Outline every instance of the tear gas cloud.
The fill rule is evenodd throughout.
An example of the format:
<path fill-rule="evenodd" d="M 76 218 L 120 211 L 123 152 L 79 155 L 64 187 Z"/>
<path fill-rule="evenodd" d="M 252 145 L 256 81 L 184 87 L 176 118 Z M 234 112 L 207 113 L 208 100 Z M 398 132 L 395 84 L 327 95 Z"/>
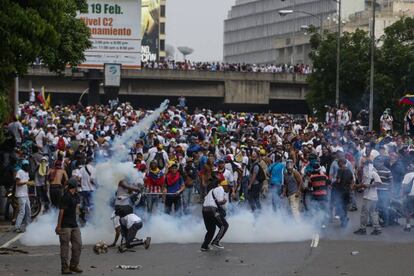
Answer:
<path fill-rule="evenodd" d="M 98 187 L 94 194 L 94 206 L 91 220 L 85 227 L 81 228 L 83 244 L 94 244 L 100 240 L 112 243 L 114 236 L 114 228 L 110 218 L 113 211 L 109 204 L 110 199 L 114 196 L 118 182 L 125 178 L 133 182 L 136 172 L 132 163 L 124 161 L 129 152 L 129 148 L 133 146 L 142 133 L 147 133 L 151 126 L 166 109 L 169 101 L 164 101 L 159 108 L 139 122 L 138 124 L 127 131 L 120 137 L 115 138 L 112 149 L 114 153 L 110 160 L 96 165 L 96 178 Z M 223 241 L 238 243 L 297 241 L 310 239 L 315 231 L 311 223 L 304 222 L 296 223 L 290 216 L 283 212 L 274 213 L 269 206 L 258 215 L 252 213 L 246 209 L 242 209 L 228 217 L 230 227 Z M 140 237 L 151 236 L 154 243 L 200 243 L 205 235 L 205 230 L 200 211 L 196 211 L 192 216 L 174 217 L 160 213 L 152 215 L 148 220 L 144 221 L 144 227 L 139 233 Z M 29 225 L 25 234 L 20 240 L 23 244 L 31 246 L 50 245 L 59 245 L 59 240 L 54 231 L 57 221 L 57 211 L 52 211 L 47 214 L 40 216 L 37 221 Z"/>
<path fill-rule="evenodd" d="M 122 136 L 119 136 L 115 138 L 112 148 L 114 152 L 111 158 L 112 161 L 123 161 L 127 157 L 129 153 L 129 149 L 133 147 L 135 143 L 135 141 L 139 138 L 142 133 L 147 133 L 151 127 L 154 122 L 159 118 L 161 113 L 167 109 L 169 102 L 168 100 L 165 100 L 160 107 L 147 116 L 137 124 L 133 127 L 124 132 Z"/>

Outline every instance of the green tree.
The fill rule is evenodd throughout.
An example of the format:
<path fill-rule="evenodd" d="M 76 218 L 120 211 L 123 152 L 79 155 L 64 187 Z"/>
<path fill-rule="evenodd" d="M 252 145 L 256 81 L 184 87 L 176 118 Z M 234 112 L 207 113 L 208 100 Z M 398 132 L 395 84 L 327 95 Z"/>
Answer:
<path fill-rule="evenodd" d="M 398 101 L 405 93 L 413 91 L 414 77 L 414 18 L 407 17 L 398 21 L 384 30 L 384 36 L 380 39 L 379 57 L 376 66 L 375 74 L 374 99 L 375 106 L 374 115 L 377 118 L 384 109 L 389 107 L 393 110 L 393 114 L 400 123 L 402 118 L 406 108 L 399 106 Z"/>
<path fill-rule="evenodd" d="M 10 88 L 13 84 L 13 80 L 16 75 L 24 75 L 30 65 L 36 58 L 40 58 L 44 64 L 54 71 L 62 70 L 67 65 L 75 65 L 84 60 L 84 50 L 90 47 L 89 36 L 89 31 L 85 24 L 80 20 L 76 18 L 77 12 L 85 12 L 87 8 L 86 0 L 1 0 L 0 5 L 0 60 L 2 65 L 0 68 L 0 106 L 8 106 L 5 103 Z M 0 109 L 0 122 L 3 122 L 6 114 L 9 110 Z"/>
<path fill-rule="evenodd" d="M 401 127 L 401 122 L 405 108 L 398 105 L 398 99 L 406 93 L 414 91 L 414 18 L 407 17 L 401 19 L 384 30 L 384 35 L 376 41 L 374 87 L 374 119 L 375 127 L 379 126 L 377 119 L 386 108 L 391 108 L 397 123 Z M 370 38 L 368 34 L 360 29 L 352 33 L 344 32 L 340 39 L 341 49 L 340 74 L 340 102 L 346 104 L 354 113 L 365 107 L 368 108 L 368 99 L 370 68 Z M 336 33 L 325 31 L 323 38 L 319 33 L 313 32 L 311 39 L 311 50 L 310 57 L 313 62 L 315 72 L 308 77 L 311 92 L 307 96 L 308 103 L 317 110 L 319 115 L 323 115 L 325 110 L 324 105 L 333 105 L 335 99 L 336 67 Z"/>
<path fill-rule="evenodd" d="M 340 74 L 340 102 L 346 104 L 354 111 L 361 107 L 361 101 L 363 94 L 366 89 L 366 78 L 369 67 L 369 54 L 370 40 L 367 33 L 361 30 L 352 33 L 344 32 L 340 40 L 341 51 Z M 335 105 L 336 69 L 336 57 L 337 37 L 335 33 L 325 31 L 322 37 L 316 32 L 310 39 L 311 49 L 310 57 L 313 62 L 314 73 L 309 76 L 308 80 L 310 87 L 310 92 L 307 96 L 308 103 L 317 110 L 319 115 L 322 116 L 325 110 L 324 105 Z"/>

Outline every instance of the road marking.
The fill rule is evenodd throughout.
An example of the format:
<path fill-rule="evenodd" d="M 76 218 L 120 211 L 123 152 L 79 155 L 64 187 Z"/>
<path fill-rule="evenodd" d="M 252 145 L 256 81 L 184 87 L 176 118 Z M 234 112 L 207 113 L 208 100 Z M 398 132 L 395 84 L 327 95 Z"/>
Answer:
<path fill-rule="evenodd" d="M 319 234 L 317 233 L 315 234 L 314 234 L 312 239 L 310 247 L 312 248 L 316 248 L 318 246 L 319 242 Z"/>
<path fill-rule="evenodd" d="M 5 248 L 9 247 L 9 246 L 20 238 L 23 234 L 24 233 L 19 233 L 18 235 L 11 239 L 7 242 L 0 246 L 0 248 Z"/>

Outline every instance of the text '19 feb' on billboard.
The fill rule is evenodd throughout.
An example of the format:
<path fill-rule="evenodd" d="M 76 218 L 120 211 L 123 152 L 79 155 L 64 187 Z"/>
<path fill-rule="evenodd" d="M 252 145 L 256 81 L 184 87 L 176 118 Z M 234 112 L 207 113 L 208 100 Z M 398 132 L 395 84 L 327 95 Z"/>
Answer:
<path fill-rule="evenodd" d="M 141 0 L 88 0 L 88 12 L 77 15 L 86 25 L 90 30 L 91 35 L 90 39 L 92 46 L 85 51 L 85 61 L 78 66 L 81 68 L 97 68 L 102 69 L 105 63 L 110 63 L 121 64 L 123 69 L 139 69 L 141 66 Z"/>

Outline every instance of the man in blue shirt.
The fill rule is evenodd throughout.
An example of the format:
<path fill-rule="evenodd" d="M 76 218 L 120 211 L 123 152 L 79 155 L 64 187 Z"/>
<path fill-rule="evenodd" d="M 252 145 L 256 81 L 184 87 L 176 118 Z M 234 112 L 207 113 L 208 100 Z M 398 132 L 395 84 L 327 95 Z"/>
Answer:
<path fill-rule="evenodd" d="M 284 163 L 282 162 L 282 158 L 279 154 L 275 154 L 275 162 L 271 164 L 268 168 L 268 173 L 270 176 L 270 182 L 269 189 L 270 193 L 272 196 L 272 202 L 273 210 L 276 211 L 280 208 L 280 199 L 282 192 L 283 177 L 284 173 L 285 167 Z"/>

